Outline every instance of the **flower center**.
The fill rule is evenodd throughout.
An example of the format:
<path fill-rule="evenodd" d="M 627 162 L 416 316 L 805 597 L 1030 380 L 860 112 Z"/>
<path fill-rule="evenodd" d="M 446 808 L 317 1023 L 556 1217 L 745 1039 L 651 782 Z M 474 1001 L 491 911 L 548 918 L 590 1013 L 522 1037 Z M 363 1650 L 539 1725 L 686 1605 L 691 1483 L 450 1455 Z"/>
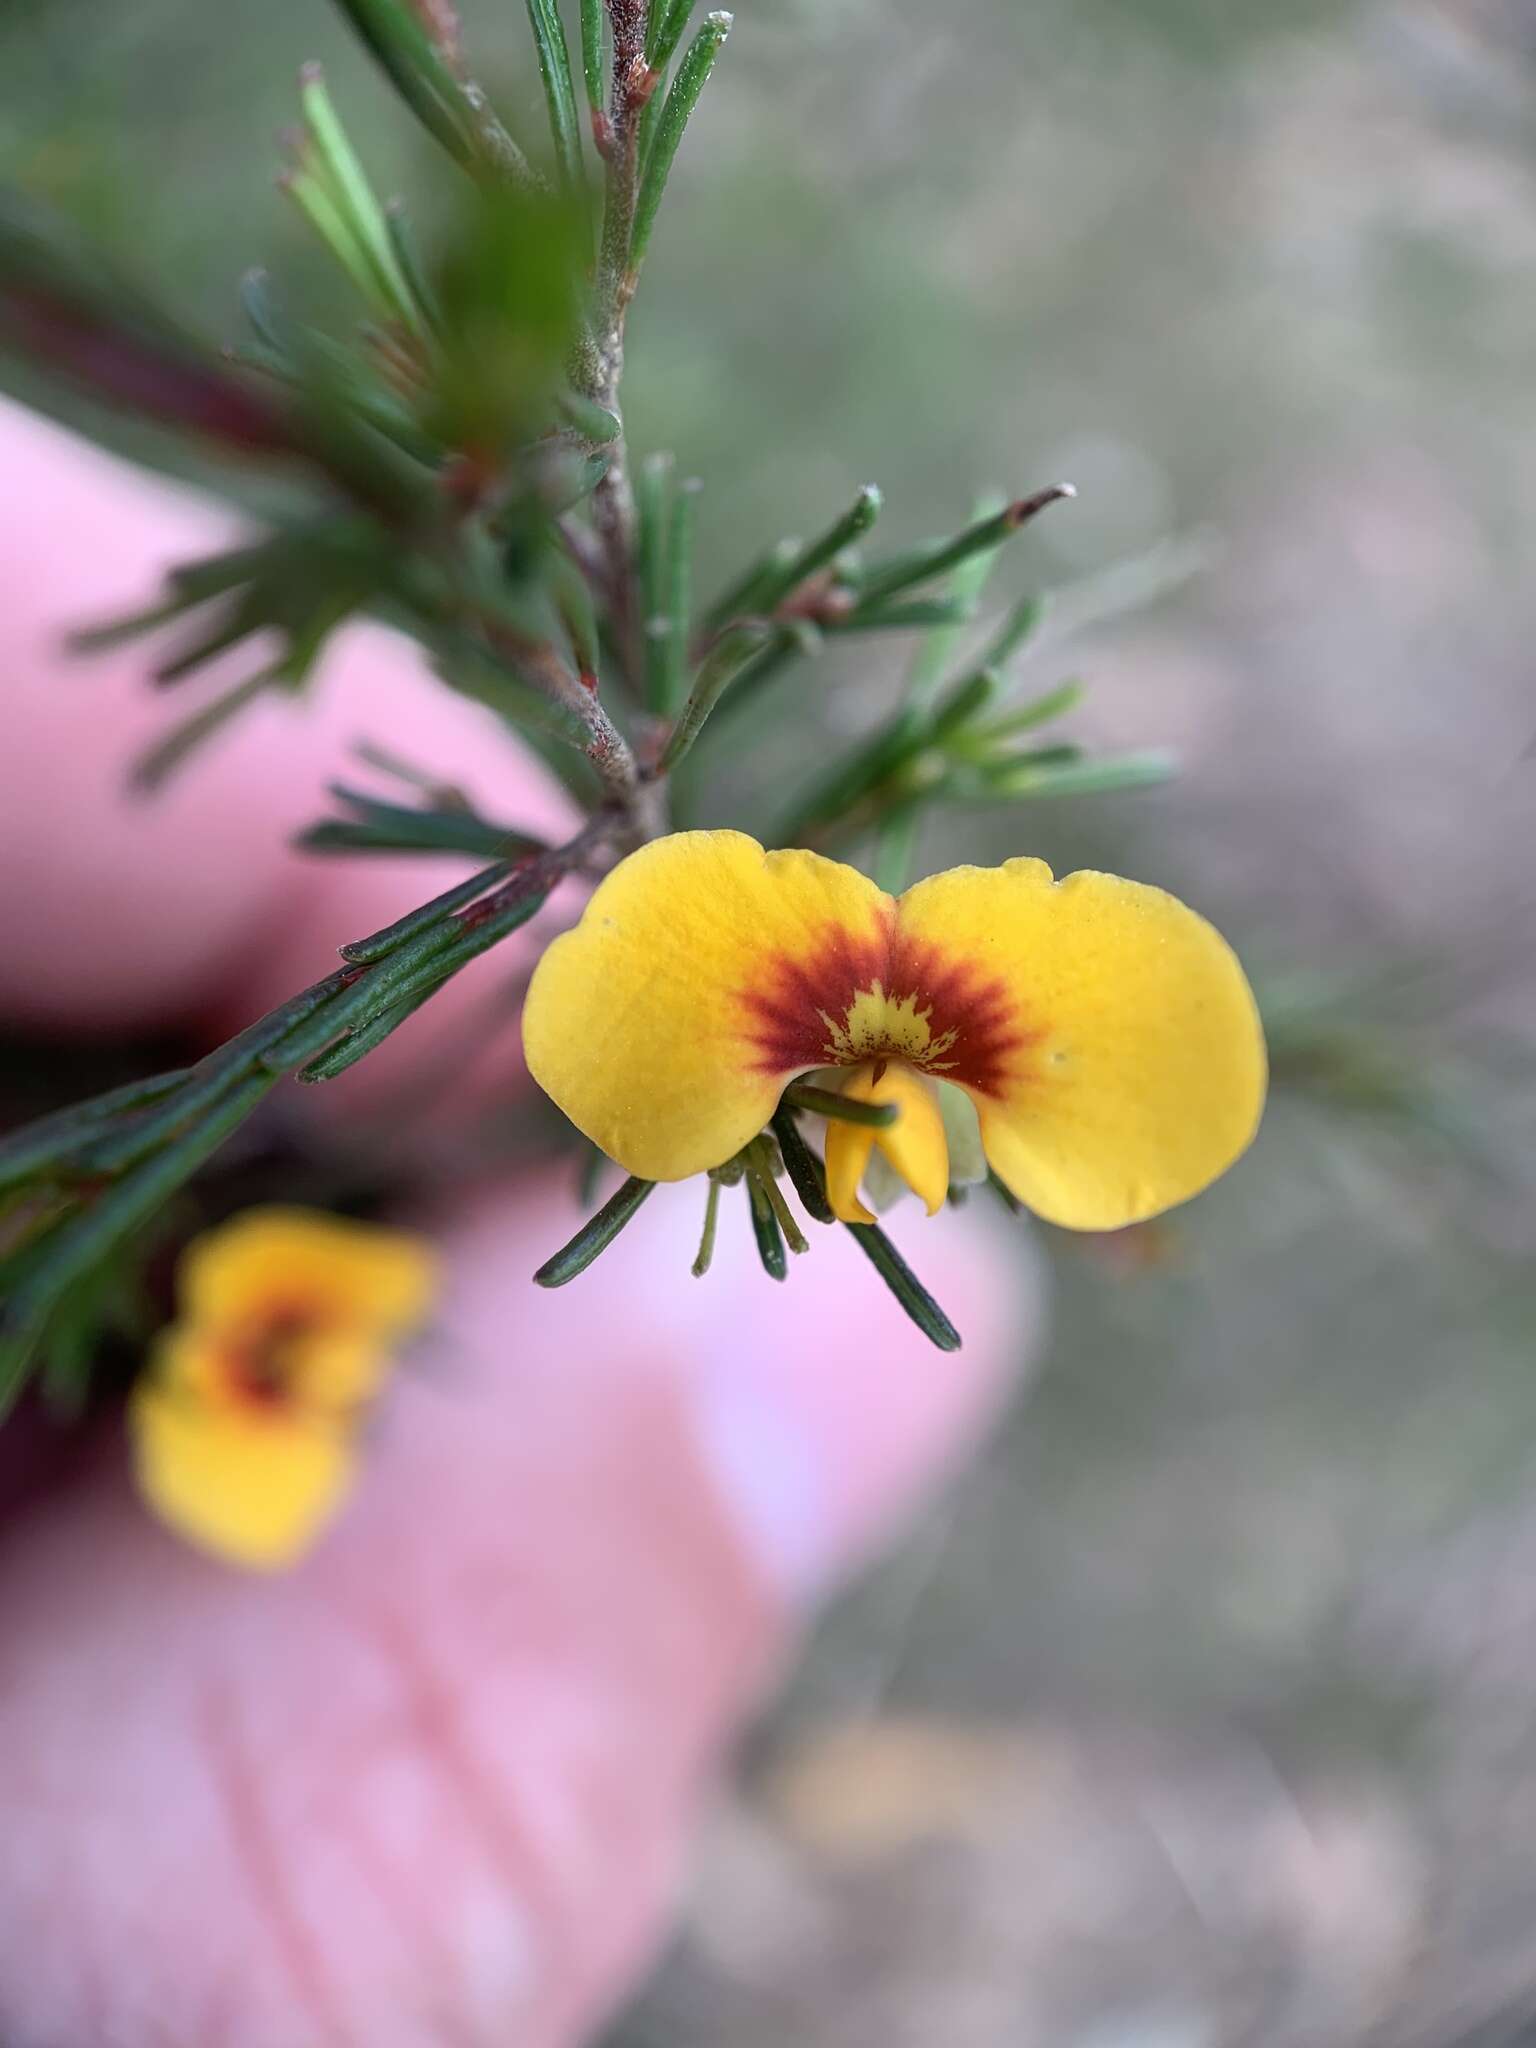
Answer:
<path fill-rule="evenodd" d="M 922 1003 L 917 992 L 894 998 L 887 995 L 883 983 L 877 979 L 871 986 L 857 991 L 840 1021 L 825 1010 L 818 1011 L 828 1036 L 824 1048 L 828 1064 L 858 1066 L 870 1062 L 901 1061 L 928 1072 L 944 1072 L 954 1063 L 947 1058 L 959 1036 L 957 1026 L 935 1035 L 931 1027 L 932 1007 Z"/>
<path fill-rule="evenodd" d="M 291 1399 L 301 1363 L 302 1348 L 316 1333 L 320 1319 L 308 1305 L 282 1304 L 254 1317 L 231 1335 L 221 1352 L 221 1364 L 231 1392 L 241 1399 L 261 1408 L 280 1408 Z"/>

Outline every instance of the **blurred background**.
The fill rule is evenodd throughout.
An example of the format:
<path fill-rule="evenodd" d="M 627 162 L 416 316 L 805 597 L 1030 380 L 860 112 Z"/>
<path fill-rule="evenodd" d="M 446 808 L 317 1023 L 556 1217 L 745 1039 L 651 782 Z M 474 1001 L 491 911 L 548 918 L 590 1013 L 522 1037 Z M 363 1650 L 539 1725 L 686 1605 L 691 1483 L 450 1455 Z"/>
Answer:
<path fill-rule="evenodd" d="M 1536 2040 L 1536 1212 L 1531 1167 L 1536 748 L 1536 12 L 1525 0 L 976 0 L 741 0 L 734 37 L 685 147 L 631 331 L 630 431 L 707 480 L 706 566 L 722 576 L 768 537 L 812 530 L 867 477 L 886 488 L 890 541 L 953 529 L 979 491 L 1073 478 L 1081 497 L 1031 528 L 998 583 L 1064 591 L 1038 672 L 1090 685 L 1078 730 L 1102 745 L 1174 747 L 1185 773 L 1165 790 L 1002 809 L 929 836 L 922 864 L 1027 851 L 1162 881 L 1215 917 L 1255 969 L 1272 1026 L 1278 1090 L 1259 1145 L 1217 1192 L 1162 1225 L 1102 1242 L 1049 1238 L 1053 1334 L 999 1438 L 920 1528 L 827 1616 L 715 1816 L 677 1943 L 609 2047 L 1182 2048 L 1369 2042 L 1380 2048 L 1498 2048 Z M 438 173 L 320 0 L 11 0 L 0 16 L 0 173 L 60 203 L 212 332 L 233 333 L 239 272 L 261 261 L 323 303 L 333 282 L 269 179 L 300 58 L 319 56 L 381 187 L 421 193 Z M 803 760 L 808 720 L 863 730 L 892 698 L 900 647 L 784 677 L 753 714 L 752 790 Z M 473 0 L 470 40 L 530 132 L 539 90 L 514 0 Z"/>

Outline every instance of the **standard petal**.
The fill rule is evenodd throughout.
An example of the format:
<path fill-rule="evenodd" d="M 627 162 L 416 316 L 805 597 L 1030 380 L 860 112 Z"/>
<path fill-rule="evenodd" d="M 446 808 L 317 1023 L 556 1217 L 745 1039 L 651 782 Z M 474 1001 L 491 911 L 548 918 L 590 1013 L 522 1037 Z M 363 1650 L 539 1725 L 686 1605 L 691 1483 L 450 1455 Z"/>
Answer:
<path fill-rule="evenodd" d="M 255 1570 L 278 1570 L 294 1562 L 311 1546 L 343 1495 L 354 1459 L 349 1434 L 279 1411 L 267 1416 L 230 1404 L 198 1401 L 177 1385 L 151 1376 L 137 1385 L 128 1405 L 128 1425 L 137 1480 L 143 1494 L 160 1519 L 193 1544 L 228 1561 Z"/>
<path fill-rule="evenodd" d="M 429 1244 L 415 1236 L 315 1211 L 269 1205 L 247 1210 L 193 1243 L 182 1259 L 179 1275 L 180 1304 L 186 1320 L 200 1325 L 226 1327 L 270 1318 L 275 1309 L 285 1309 L 299 1320 L 375 1333 L 381 1340 L 407 1331 L 422 1322 L 437 1287 L 436 1263 Z"/>
<path fill-rule="evenodd" d="M 1223 938 L 1203 918 L 1161 890 L 1102 873 L 1079 872 L 1056 884 L 1044 862 L 1016 859 L 997 869 L 958 868 L 918 884 L 900 900 L 895 948 L 905 981 L 936 994 L 941 1021 L 956 1028 L 944 1077 L 964 1087 L 977 1106 L 986 1153 L 1002 1180 L 1036 1213 L 1066 1228 L 1109 1231 L 1193 1197 L 1233 1163 L 1255 1135 L 1266 1091 L 1266 1053 L 1256 1005 L 1240 964 Z"/>
<path fill-rule="evenodd" d="M 892 900 L 852 868 L 803 851 L 770 852 L 738 832 L 679 833 L 646 846 L 619 864 L 595 892 L 578 926 L 551 944 L 533 976 L 524 1011 L 524 1046 L 531 1074 L 579 1129 L 631 1173 L 653 1180 L 677 1180 L 725 1162 L 765 1125 L 787 1080 L 836 1057 L 833 1025 L 884 970 L 894 916 Z"/>

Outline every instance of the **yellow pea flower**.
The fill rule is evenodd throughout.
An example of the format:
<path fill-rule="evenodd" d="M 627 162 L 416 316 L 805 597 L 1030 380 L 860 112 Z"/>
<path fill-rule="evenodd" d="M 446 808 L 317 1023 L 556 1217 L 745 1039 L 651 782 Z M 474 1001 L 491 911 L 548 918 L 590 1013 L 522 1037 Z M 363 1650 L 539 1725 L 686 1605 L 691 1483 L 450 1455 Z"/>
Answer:
<path fill-rule="evenodd" d="M 128 1422 L 137 1479 L 144 1497 L 164 1521 L 202 1549 L 252 1569 L 279 1569 L 301 1556 L 337 1509 L 350 1482 L 359 1422 L 387 1374 L 392 1348 L 424 1318 L 436 1288 L 435 1263 L 430 1249 L 415 1237 L 315 1212 L 273 1206 L 249 1210 L 192 1243 L 177 1271 L 180 1320 L 161 1337 L 154 1359 L 130 1396 Z"/>
<path fill-rule="evenodd" d="M 813 1069 L 843 1068 L 849 1095 L 899 1105 L 895 1124 L 878 1128 L 831 1121 L 827 1136 L 828 1198 L 843 1221 L 872 1222 L 857 1193 L 873 1145 L 934 1212 L 948 1187 L 948 1156 L 934 1079 L 956 1083 L 975 1104 L 986 1157 L 1005 1186 L 1042 1217 L 1071 1229 L 1115 1230 L 1192 1197 L 1227 1169 L 1253 1139 L 1265 1100 L 1266 1053 L 1255 1001 L 1235 954 L 1209 923 L 1166 892 L 1107 874 L 1081 871 L 1060 881 L 1036 858 L 941 872 L 893 898 L 851 867 L 803 850 L 771 852 L 735 831 L 703 831 L 665 837 L 628 856 L 599 885 L 578 925 L 551 944 L 531 980 L 523 1023 L 530 1072 L 578 1128 L 636 1177 L 669 1182 L 721 1165 L 766 1126 L 787 1083 Z"/>

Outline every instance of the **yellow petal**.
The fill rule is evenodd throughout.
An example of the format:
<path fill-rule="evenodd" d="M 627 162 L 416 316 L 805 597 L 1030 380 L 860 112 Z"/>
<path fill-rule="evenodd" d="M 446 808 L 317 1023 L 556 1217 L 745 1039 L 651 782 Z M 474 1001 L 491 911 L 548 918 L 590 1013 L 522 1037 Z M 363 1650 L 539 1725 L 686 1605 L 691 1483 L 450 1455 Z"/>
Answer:
<path fill-rule="evenodd" d="M 1069 1228 L 1108 1231 L 1147 1217 L 1197 1194 L 1244 1152 L 1258 1125 L 1266 1087 L 1266 1053 L 1255 1001 L 1237 959 L 1214 927 L 1165 892 L 1106 874 L 1082 871 L 1056 884 L 1044 862 L 1014 859 L 998 869 L 958 868 L 918 884 L 900 900 L 891 988 L 920 988 L 935 1038 L 953 1029 L 942 1071 L 975 1101 L 990 1163 L 1010 1189 L 1040 1216 Z"/>
<path fill-rule="evenodd" d="M 199 1324 L 188 1321 L 169 1330 L 161 1337 L 157 1369 L 162 1379 L 190 1399 L 228 1403 L 261 1398 L 248 1384 L 250 1376 L 260 1373 L 270 1403 L 346 1423 L 380 1390 L 393 1365 L 392 1353 L 371 1331 L 323 1326 L 263 1343 L 259 1317 L 249 1325 Z M 254 1342 L 247 1348 L 247 1330 L 254 1332 Z"/>
<path fill-rule="evenodd" d="M 182 1387 L 151 1374 L 138 1383 L 129 1402 L 128 1421 L 136 1478 L 144 1497 L 163 1521 L 194 1545 L 229 1562 L 259 1571 L 289 1566 L 309 1549 L 342 1500 L 353 1462 L 350 1432 L 334 1424 L 276 1409 L 271 1414 L 227 1403 L 201 1401 Z"/>
<path fill-rule="evenodd" d="M 770 852 L 738 832 L 686 832 L 652 843 L 622 861 L 596 890 L 579 924 L 547 949 L 533 977 L 524 1012 L 524 1044 L 530 1072 L 576 1126 L 633 1175 L 671 1181 L 723 1163 L 765 1126 L 788 1078 L 840 1058 L 835 1039 L 858 991 L 877 980 L 888 946 L 895 905 L 889 897 L 851 868 L 804 851 Z"/>
<path fill-rule="evenodd" d="M 875 1065 L 861 1066 L 849 1076 L 840 1092 L 857 1101 L 897 1104 L 900 1113 L 894 1124 L 883 1127 L 862 1126 L 829 1118 L 826 1141 L 828 1199 L 836 1215 L 845 1222 L 869 1224 L 877 1220 L 858 1199 L 858 1189 L 867 1169 L 872 1147 L 876 1145 L 902 1180 L 921 1198 L 931 1216 L 943 1205 L 949 1184 L 949 1161 L 943 1119 L 934 1088 L 908 1068 L 888 1063 L 881 1073 Z"/>
<path fill-rule="evenodd" d="M 318 1212 L 274 1206 L 249 1209 L 195 1241 L 181 1259 L 178 1280 L 183 1317 L 200 1326 L 236 1326 L 290 1312 L 294 1320 L 371 1332 L 380 1340 L 402 1335 L 423 1320 L 437 1287 L 436 1261 L 429 1245 L 415 1236 Z"/>
<path fill-rule="evenodd" d="M 873 1128 L 829 1119 L 825 1147 L 825 1163 L 828 1200 L 835 1216 L 847 1224 L 874 1224 L 878 1218 L 860 1200 L 859 1191 L 874 1149 L 875 1132 Z"/>

